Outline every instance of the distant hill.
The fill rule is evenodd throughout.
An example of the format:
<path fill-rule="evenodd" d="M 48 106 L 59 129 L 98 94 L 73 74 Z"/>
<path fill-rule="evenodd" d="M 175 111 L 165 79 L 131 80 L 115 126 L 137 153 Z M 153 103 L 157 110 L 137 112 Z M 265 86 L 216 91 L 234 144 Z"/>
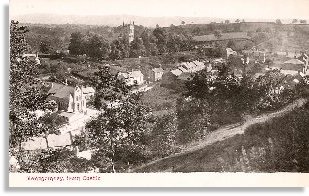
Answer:
<path fill-rule="evenodd" d="M 212 22 L 221 23 L 227 19 L 233 22 L 237 19 L 233 18 L 228 18 L 224 19 L 222 18 L 200 17 L 183 17 L 179 16 L 167 17 L 164 16 L 160 17 L 148 17 L 129 15 L 89 15 L 85 16 L 77 15 L 70 15 L 44 14 L 28 14 L 24 15 L 9 16 L 12 19 L 17 20 L 23 23 L 51 24 L 78 24 L 97 25 L 118 26 L 124 22 L 127 23 L 134 20 L 136 24 L 145 26 L 146 27 L 155 27 L 157 24 L 162 27 L 167 27 L 171 25 L 181 25 L 183 20 L 187 24 L 208 24 Z M 270 19 L 245 19 L 246 22 L 273 22 L 276 20 Z M 291 23 L 292 20 L 280 20 L 285 24 Z"/>
<path fill-rule="evenodd" d="M 11 19 L 17 20 L 23 23 L 27 23 L 50 24 L 77 24 L 98 25 L 117 26 L 123 23 L 123 22 L 128 23 L 131 21 L 135 21 L 136 24 L 141 25 L 148 27 L 154 27 L 158 24 L 159 26 L 166 27 L 172 25 L 170 24 L 176 25 L 180 25 L 183 21 L 187 24 L 205 24 L 213 22 L 219 23 L 225 20 L 221 18 L 199 17 L 181 17 L 177 16 L 171 17 L 147 17 L 128 15 L 100 15 L 102 16 L 97 15 L 87 16 L 67 15 L 45 14 L 26 14 L 28 15 L 11 16 Z M 231 19 L 232 22 L 236 19 Z"/>

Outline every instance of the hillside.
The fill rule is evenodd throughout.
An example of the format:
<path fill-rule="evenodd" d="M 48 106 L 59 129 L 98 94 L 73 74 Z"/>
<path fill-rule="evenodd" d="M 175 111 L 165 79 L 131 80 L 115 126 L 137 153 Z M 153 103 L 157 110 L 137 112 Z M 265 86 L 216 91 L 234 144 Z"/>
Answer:
<path fill-rule="evenodd" d="M 307 164 L 309 159 L 308 148 L 308 136 L 307 129 L 309 125 L 309 114 L 307 100 L 301 99 L 291 104 L 279 111 L 263 115 L 252 119 L 247 119 L 242 125 L 234 125 L 222 128 L 209 134 L 206 138 L 195 146 L 185 149 L 180 153 L 155 161 L 134 170 L 133 172 L 228 172 L 272 172 L 276 171 L 289 172 L 308 172 L 309 168 Z"/>

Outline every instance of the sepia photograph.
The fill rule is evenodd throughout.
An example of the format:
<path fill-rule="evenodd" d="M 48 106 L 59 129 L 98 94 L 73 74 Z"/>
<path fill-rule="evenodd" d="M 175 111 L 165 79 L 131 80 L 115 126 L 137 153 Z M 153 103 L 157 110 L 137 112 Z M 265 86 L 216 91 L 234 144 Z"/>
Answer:
<path fill-rule="evenodd" d="M 81 186 L 116 186 L 208 186 L 212 175 L 219 178 L 228 186 L 224 179 L 228 177 L 230 186 L 240 186 L 236 182 L 238 178 L 252 186 L 257 182 L 291 186 L 309 185 L 309 8 L 309 1 L 303 0 L 151 0 L 9 0 L 9 109 L 8 118 L 9 168 L 10 186 L 61 186 L 57 183 L 68 183 L 67 186 Z M 274 177 L 293 181 L 286 184 Z"/>

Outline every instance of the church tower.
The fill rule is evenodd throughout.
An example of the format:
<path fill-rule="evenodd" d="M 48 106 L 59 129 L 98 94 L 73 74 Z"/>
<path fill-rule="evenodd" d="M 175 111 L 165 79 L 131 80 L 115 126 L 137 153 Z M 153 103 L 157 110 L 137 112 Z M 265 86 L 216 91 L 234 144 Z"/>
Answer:
<path fill-rule="evenodd" d="M 128 36 L 129 42 L 130 44 L 134 39 L 134 21 L 133 21 L 132 25 L 130 21 L 129 28 L 129 32 Z"/>

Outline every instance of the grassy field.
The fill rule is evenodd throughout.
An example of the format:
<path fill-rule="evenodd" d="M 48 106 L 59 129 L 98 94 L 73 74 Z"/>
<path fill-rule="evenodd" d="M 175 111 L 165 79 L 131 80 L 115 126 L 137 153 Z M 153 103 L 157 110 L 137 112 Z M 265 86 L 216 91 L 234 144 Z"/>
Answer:
<path fill-rule="evenodd" d="M 169 110 L 174 110 L 174 109 L 176 105 L 176 99 L 180 97 L 180 93 L 178 93 L 170 89 L 165 88 L 160 86 L 159 82 L 150 90 L 144 93 L 142 97 L 142 101 L 145 105 L 149 106 L 152 110 L 154 115 L 160 115 L 167 114 Z"/>
<path fill-rule="evenodd" d="M 245 129 L 243 133 L 237 134 L 233 136 L 220 140 L 212 144 L 199 149 L 182 154 L 178 156 L 173 156 L 154 163 L 139 170 L 136 172 L 163 172 L 161 171 L 174 172 L 279 172 L 309 172 L 309 167 L 308 163 L 309 159 L 309 137 L 308 133 L 309 121 L 309 104 L 283 115 L 278 116 L 263 123 L 256 123 Z"/>

